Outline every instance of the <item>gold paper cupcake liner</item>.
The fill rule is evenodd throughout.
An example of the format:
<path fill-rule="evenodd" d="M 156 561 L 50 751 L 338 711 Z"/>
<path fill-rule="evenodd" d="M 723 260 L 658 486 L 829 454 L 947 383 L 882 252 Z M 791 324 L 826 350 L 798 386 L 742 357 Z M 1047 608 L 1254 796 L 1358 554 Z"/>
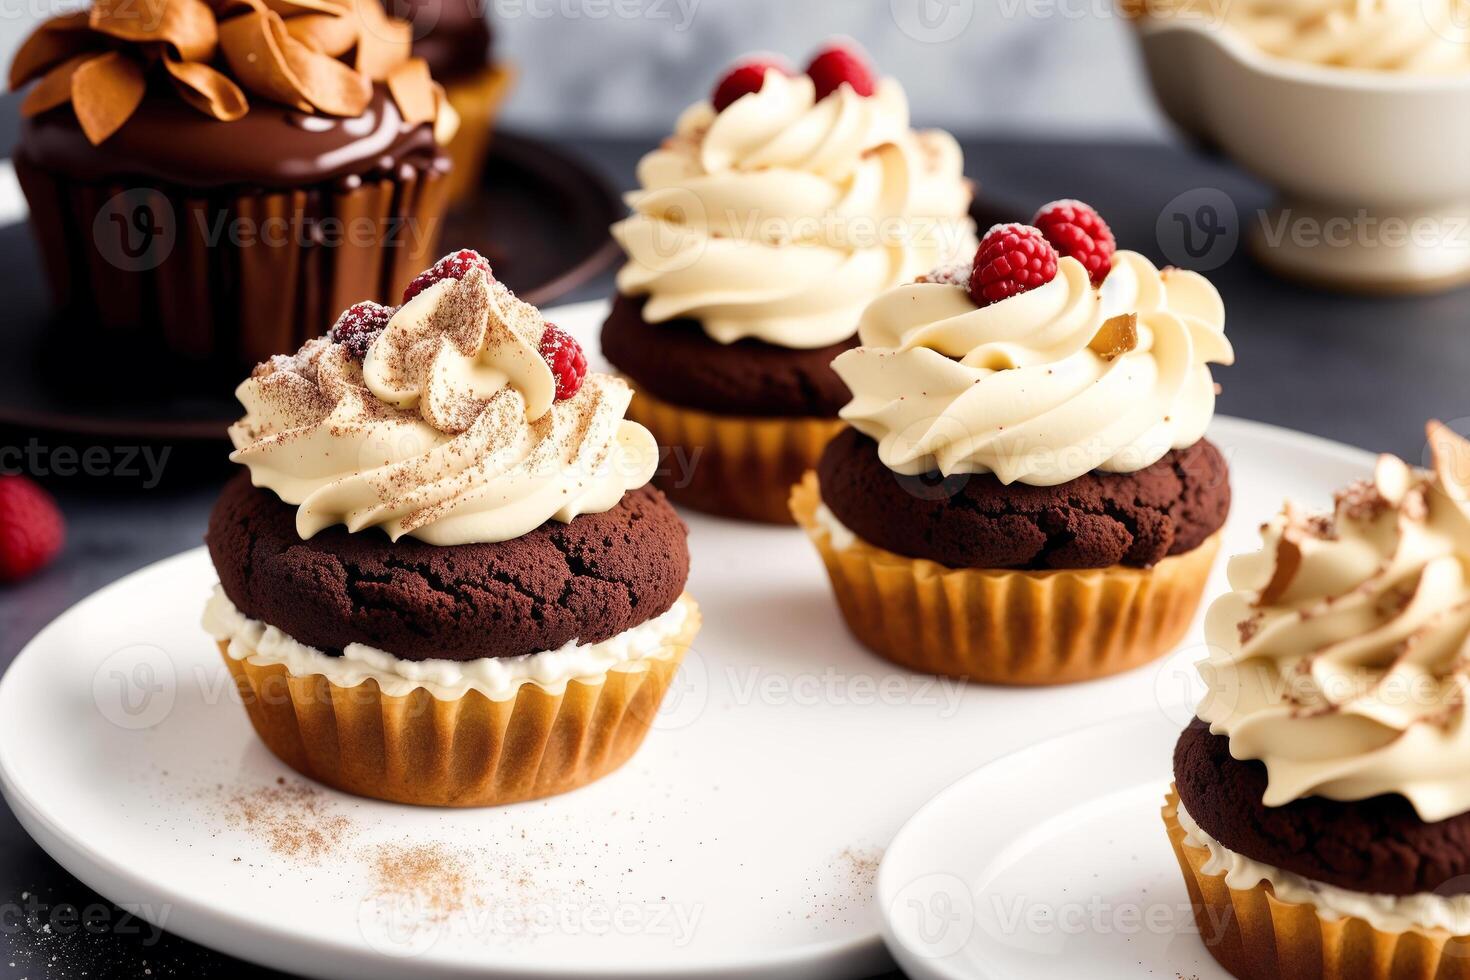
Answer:
<path fill-rule="evenodd" d="M 288 190 L 246 189 L 198 192 L 170 186 L 76 181 L 34 165 L 22 154 L 13 162 L 27 202 L 55 307 L 65 319 L 96 331 L 104 341 L 152 353 L 159 351 L 189 361 L 211 361 L 235 373 L 323 334 L 345 308 L 364 299 L 395 303 L 406 284 L 436 258 L 448 188 L 447 175 L 439 168 L 408 169 L 390 178 L 331 182 Z"/>
<path fill-rule="evenodd" d="M 1359 917 L 1326 919 L 1311 905 L 1277 900 L 1269 883 L 1261 882 L 1248 890 L 1228 887 L 1224 874 L 1208 875 L 1203 870 L 1210 856 L 1207 849 L 1185 844 L 1185 831 L 1177 819 L 1178 795 L 1171 787 L 1161 814 L 1188 890 L 1195 920 L 1205 946 L 1223 968 L 1242 980 L 1470 980 L 1470 936 L 1456 936 L 1441 930 L 1412 930 L 1400 933 L 1383 932 Z"/>
<path fill-rule="evenodd" d="M 1083 681 L 1135 668 L 1165 655 L 1179 643 L 1195 615 L 1221 540 L 1218 532 L 1192 551 L 1165 559 L 1148 570 L 1119 566 L 1102 569 L 1030 571 L 949 568 L 932 561 L 901 556 L 858 539 L 840 550 L 814 516 L 821 501 L 817 476 L 812 471 L 792 490 L 789 508 L 822 554 L 843 616 L 857 639 L 879 655 L 912 670 L 998 684 L 1043 685 Z"/>
<path fill-rule="evenodd" d="M 679 636 L 670 642 L 668 654 L 607 671 L 601 680 L 570 680 L 559 694 L 526 682 L 507 700 L 492 700 L 474 689 L 453 700 L 440 700 L 421 687 L 402 697 L 384 695 L 374 679 L 350 688 L 334 684 L 323 675 L 294 675 L 282 664 L 257 664 L 230 656 L 228 640 L 218 644 L 258 736 L 279 759 L 302 775 L 346 792 L 399 803 L 457 807 L 490 806 L 550 796 L 581 787 L 614 771 L 635 753 L 655 719 L 664 696 L 699 627 L 700 615 L 691 598 L 684 597 L 692 609 Z"/>
<path fill-rule="evenodd" d="M 675 503 L 719 516 L 777 524 L 793 524 L 788 502 L 792 485 L 817 463 L 827 444 L 846 424 L 835 418 L 799 417 L 762 418 L 708 413 L 663 402 L 634 386 L 636 390 L 626 416 L 650 429 L 660 446 L 668 448 L 654 481 Z"/>
<path fill-rule="evenodd" d="M 451 80 L 445 84 L 446 97 L 459 116 L 459 127 L 446 148 L 453 164 L 447 180 L 449 202 L 453 203 L 466 198 L 478 186 L 484 162 L 489 149 L 498 112 L 514 80 L 514 72 L 509 66 L 497 64 L 485 68 L 473 76 Z"/>

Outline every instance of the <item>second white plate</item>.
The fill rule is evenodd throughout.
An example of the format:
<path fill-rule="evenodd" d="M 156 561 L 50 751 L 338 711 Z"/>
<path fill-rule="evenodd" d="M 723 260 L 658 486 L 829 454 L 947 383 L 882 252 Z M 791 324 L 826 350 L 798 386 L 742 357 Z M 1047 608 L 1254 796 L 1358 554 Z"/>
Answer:
<path fill-rule="evenodd" d="M 903 969 L 916 980 L 1049 980 L 1056 977 L 1128 980 L 1147 974 L 1206 980 L 1230 980 L 1202 945 L 1191 913 L 1188 895 L 1159 815 L 1170 778 L 1172 748 L 1189 709 L 1160 709 L 1052 739 L 984 766 L 936 796 L 895 836 L 880 870 L 877 896 L 890 946 Z"/>

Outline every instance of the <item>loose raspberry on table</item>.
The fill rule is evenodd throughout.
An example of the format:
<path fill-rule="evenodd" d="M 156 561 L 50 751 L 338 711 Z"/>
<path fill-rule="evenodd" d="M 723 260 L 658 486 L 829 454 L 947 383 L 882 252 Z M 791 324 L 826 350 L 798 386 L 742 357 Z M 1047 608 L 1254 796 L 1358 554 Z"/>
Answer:
<path fill-rule="evenodd" d="M 816 87 L 816 98 L 820 100 L 837 91 L 844 82 L 850 85 L 856 94 L 863 97 L 870 97 L 876 92 L 876 78 L 864 55 L 844 45 L 831 45 L 821 51 L 814 57 L 807 70 Z"/>
<path fill-rule="evenodd" d="M 65 540 L 65 525 L 63 517 L 53 498 L 31 479 L 18 475 L 0 475 L 0 583 L 13 583 L 32 575 L 51 562 L 60 552 Z"/>
<path fill-rule="evenodd" d="M 579 390 L 587 373 L 588 367 L 584 352 L 577 341 L 554 324 L 547 323 L 539 344 L 539 352 L 551 369 L 556 379 L 556 400 L 570 399 Z"/>
<path fill-rule="evenodd" d="M 759 92 L 762 88 L 768 71 L 775 70 L 784 75 L 790 75 L 788 67 L 775 58 L 753 58 L 737 64 L 720 80 L 712 96 L 712 103 L 716 112 L 722 112 L 742 97 Z"/>
<path fill-rule="evenodd" d="M 344 311 L 328 333 L 329 340 L 345 347 L 353 357 L 361 360 L 365 358 L 369 348 L 383 331 L 398 308 L 384 306 L 374 302 L 360 302 Z"/>
<path fill-rule="evenodd" d="M 970 281 L 970 296 L 977 305 L 984 307 L 1038 287 L 1051 281 L 1057 274 L 1059 258 L 1056 251 L 1038 228 L 1012 223 L 994 226 L 985 235 L 976 254 Z"/>
<path fill-rule="evenodd" d="M 461 279 L 473 269 L 480 268 L 489 276 L 493 276 L 489 261 L 474 250 L 464 249 L 444 256 L 431 267 L 414 279 L 406 288 L 401 301 L 406 303 L 432 285 L 446 278 Z"/>
<path fill-rule="evenodd" d="M 1043 206 L 1036 214 L 1033 223 L 1060 254 L 1074 258 L 1085 267 L 1094 286 L 1101 284 L 1111 270 L 1112 258 L 1116 250 L 1116 241 L 1108 225 L 1093 207 L 1077 200 L 1058 200 Z"/>

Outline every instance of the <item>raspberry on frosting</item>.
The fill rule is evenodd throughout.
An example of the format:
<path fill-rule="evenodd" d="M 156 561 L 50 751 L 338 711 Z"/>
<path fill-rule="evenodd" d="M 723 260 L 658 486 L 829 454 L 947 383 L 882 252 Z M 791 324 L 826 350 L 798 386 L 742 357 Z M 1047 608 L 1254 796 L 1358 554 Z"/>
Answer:
<path fill-rule="evenodd" d="M 570 399 L 579 390 L 588 371 L 588 367 L 584 352 L 577 341 L 554 324 L 547 323 L 539 344 L 540 354 L 547 363 L 556 379 L 556 400 Z"/>
<path fill-rule="evenodd" d="M 1045 205 L 1038 211 L 1032 222 L 1043 234 L 1060 255 L 1070 256 L 1080 262 L 1086 269 L 1094 286 L 1101 284 L 1111 270 L 1112 258 L 1116 250 L 1116 241 L 1108 225 L 1093 207 L 1077 200 L 1058 200 Z"/>
<path fill-rule="evenodd" d="M 976 254 L 970 281 L 970 296 L 977 305 L 984 307 L 1049 283 L 1057 275 L 1059 258 L 1056 250 L 1039 229 L 1028 225 L 1012 223 L 993 226 L 985 235 Z"/>
<path fill-rule="evenodd" d="M 851 46 L 844 44 L 832 44 L 822 50 L 814 57 L 806 71 L 816 86 L 816 98 L 820 100 L 835 92 L 845 83 L 851 86 L 856 95 L 870 98 L 876 91 L 876 78 L 865 57 Z"/>
<path fill-rule="evenodd" d="M 788 67 L 778 59 L 771 57 L 754 57 L 741 62 L 732 68 L 718 83 L 711 98 L 715 112 L 722 112 L 741 98 L 747 95 L 757 93 L 762 89 L 768 71 L 775 70 L 784 75 L 790 75 Z"/>
<path fill-rule="evenodd" d="M 397 311 L 398 307 L 389 307 L 370 301 L 355 304 L 344 311 L 328 333 L 328 340 L 343 346 L 356 358 L 361 360 L 366 357 L 368 349 L 387 326 L 389 321 Z"/>
<path fill-rule="evenodd" d="M 493 275 L 489 261 L 475 250 L 465 249 L 444 256 L 431 267 L 420 274 L 406 287 L 402 299 L 402 303 L 407 303 L 425 289 L 446 278 L 461 279 L 472 269 L 480 268 L 493 279 Z"/>

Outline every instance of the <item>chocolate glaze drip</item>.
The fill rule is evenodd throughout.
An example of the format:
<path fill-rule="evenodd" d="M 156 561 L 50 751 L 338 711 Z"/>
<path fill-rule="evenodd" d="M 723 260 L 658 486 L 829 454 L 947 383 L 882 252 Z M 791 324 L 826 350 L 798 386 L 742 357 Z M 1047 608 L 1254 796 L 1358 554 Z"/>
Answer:
<path fill-rule="evenodd" d="M 249 114 L 234 122 L 221 122 L 203 115 L 170 93 L 153 93 L 120 130 L 97 147 L 84 136 L 69 105 L 23 122 L 17 153 L 38 167 L 84 181 L 115 181 L 125 177 L 164 182 L 186 188 L 213 188 L 243 186 L 289 187 L 333 181 L 398 176 L 404 168 L 422 171 L 434 167 L 442 156 L 429 123 L 406 124 L 384 85 L 375 84 L 371 104 L 359 118 L 341 118 L 307 114 L 262 100 L 253 100 Z"/>

